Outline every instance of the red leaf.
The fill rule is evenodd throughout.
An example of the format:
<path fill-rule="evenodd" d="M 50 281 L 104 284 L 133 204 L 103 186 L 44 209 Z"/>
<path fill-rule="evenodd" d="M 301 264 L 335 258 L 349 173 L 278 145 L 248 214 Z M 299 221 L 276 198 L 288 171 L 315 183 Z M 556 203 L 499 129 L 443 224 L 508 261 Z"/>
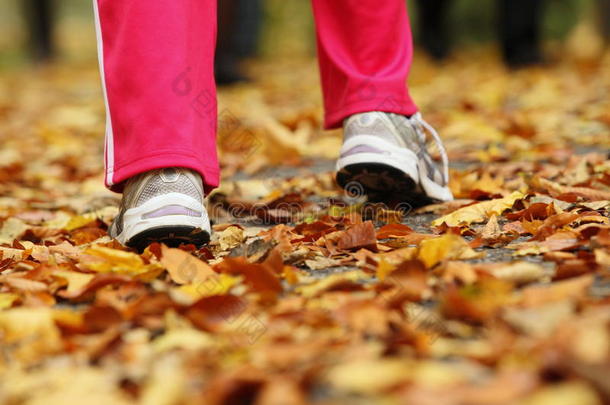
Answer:
<path fill-rule="evenodd" d="M 384 239 L 394 237 L 398 237 L 407 235 L 414 232 L 413 229 L 406 225 L 402 224 L 389 224 L 380 228 L 377 232 L 377 239 Z"/>

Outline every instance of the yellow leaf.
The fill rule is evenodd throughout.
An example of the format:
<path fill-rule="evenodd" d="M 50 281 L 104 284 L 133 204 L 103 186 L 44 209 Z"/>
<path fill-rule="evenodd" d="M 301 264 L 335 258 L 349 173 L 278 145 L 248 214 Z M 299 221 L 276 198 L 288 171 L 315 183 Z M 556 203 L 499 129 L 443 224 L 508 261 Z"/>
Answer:
<path fill-rule="evenodd" d="M 3 377 L 3 403 L 19 403 L 31 405 L 56 405 L 73 404 L 85 402 L 89 405 L 127 405 L 133 403 L 125 393 L 119 387 L 120 376 L 116 372 L 98 367 L 91 367 L 87 365 L 75 365 L 67 361 L 59 364 L 47 365 L 27 370 L 13 370 Z"/>
<path fill-rule="evenodd" d="M 522 261 L 506 263 L 488 265 L 483 269 L 498 278 L 520 284 L 530 283 L 531 282 L 542 281 L 546 273 L 543 267 L 534 263 Z"/>
<path fill-rule="evenodd" d="M 24 222 L 19 219 L 11 217 L 5 220 L 0 228 L 0 243 L 4 243 L 11 244 L 13 240 L 23 233 L 28 227 Z"/>
<path fill-rule="evenodd" d="M 585 328 L 580 329 L 572 344 L 572 352 L 580 360 L 588 364 L 603 364 L 607 362 L 607 359 L 610 354 L 610 334 L 606 324 L 600 323 L 596 320 L 588 323 Z"/>
<path fill-rule="evenodd" d="M 440 237 L 425 240 L 421 242 L 417 258 L 420 260 L 429 268 L 445 260 L 480 258 L 484 253 L 478 253 L 474 251 L 462 237 L 454 234 L 445 234 Z"/>
<path fill-rule="evenodd" d="M 78 292 L 94 278 L 94 274 L 89 274 L 66 270 L 57 270 L 52 273 L 56 276 L 62 278 L 68 282 L 68 287 L 66 291 L 69 294 L 76 294 L 77 290 Z"/>
<path fill-rule="evenodd" d="M 54 353 L 61 349 L 62 345 L 60 333 L 54 322 L 51 309 L 40 307 L 29 308 L 21 307 L 4 310 L 0 314 L 0 333 L 2 336 L 3 345 L 9 352 L 4 354 L 22 361 L 27 364 L 38 360 L 43 356 Z"/>
<path fill-rule="evenodd" d="M 289 284 L 294 285 L 298 284 L 299 280 L 299 278 L 298 274 L 292 266 L 285 265 L 283 268 L 283 274 L 284 278 Z"/>
<path fill-rule="evenodd" d="M 23 260 L 23 259 L 27 258 L 28 252 L 27 250 L 18 249 L 0 246 L 0 258 L 2 259 L 6 259 Z"/>
<path fill-rule="evenodd" d="M 72 231 L 72 230 L 80 228 L 92 222 L 95 218 L 91 218 L 90 216 L 84 215 L 79 215 L 72 217 L 65 226 L 66 231 Z"/>
<path fill-rule="evenodd" d="M 210 296 L 227 294 L 233 286 L 239 283 L 242 279 L 242 277 L 225 274 L 214 274 L 214 276 L 209 277 L 204 281 L 182 285 L 182 286 L 172 289 L 172 297 L 183 304 L 188 305 L 197 300 L 204 297 Z"/>
<path fill-rule="evenodd" d="M 458 209 L 449 214 L 432 221 L 432 226 L 439 226 L 444 223 L 451 227 L 460 226 L 483 222 L 492 215 L 500 215 L 506 210 L 512 207 L 515 202 L 526 197 L 523 193 L 516 191 L 506 197 L 482 202 Z"/>
<path fill-rule="evenodd" d="M 567 382 L 544 387 L 540 389 L 530 396 L 518 402 L 523 405 L 571 405 L 575 404 L 582 405 L 601 405 L 602 402 L 594 389 L 587 384 L 577 381 L 572 382 Z"/>
<path fill-rule="evenodd" d="M 434 388 L 447 387 L 454 386 L 461 382 L 464 382 L 468 377 L 464 373 L 464 369 L 457 364 L 451 364 L 450 362 L 434 361 L 422 361 L 417 364 L 412 371 L 413 375 L 413 382 L 419 386 Z"/>
<path fill-rule="evenodd" d="M 179 328 L 167 332 L 153 341 L 152 346 L 153 350 L 158 353 L 176 349 L 195 350 L 199 350 L 211 347 L 215 344 L 215 339 L 208 334 L 192 328 Z"/>
<path fill-rule="evenodd" d="M 378 360 L 356 360 L 339 365 L 333 368 L 328 372 L 327 377 L 331 385 L 337 389 L 342 391 L 365 394 L 372 394 L 382 391 L 411 378 L 413 373 L 413 365 L 408 360 L 388 359 L 380 359 Z"/>
<path fill-rule="evenodd" d="M 355 271 L 351 271 L 343 273 L 336 273 L 307 285 L 301 286 L 296 289 L 299 293 L 306 297 L 313 297 L 336 286 L 346 283 L 353 283 L 371 277 L 359 270 Z"/>
<path fill-rule="evenodd" d="M 76 328 L 82 326 L 84 321 L 84 312 L 72 309 L 53 309 L 53 313 L 52 315 L 55 322 L 64 325 L 69 325 Z"/>
<path fill-rule="evenodd" d="M 86 265 L 87 269 L 102 273 L 115 273 L 131 275 L 136 275 L 146 280 L 149 280 L 156 277 L 159 273 L 163 271 L 163 267 L 157 263 L 145 264 L 142 258 L 137 254 L 130 252 L 94 245 L 86 250 L 85 254 L 92 256 L 97 260 L 88 261 Z"/>
<path fill-rule="evenodd" d="M 190 401 L 185 401 L 185 394 L 190 387 L 188 386 L 189 376 L 187 373 L 187 369 L 183 366 L 183 362 L 177 354 L 174 353 L 170 355 L 162 356 L 153 363 L 145 382 L 142 386 L 139 396 L 138 404 L 143 405 L 168 405 L 186 403 Z M 200 345 L 199 347 L 191 347 L 194 349 L 205 347 Z M 182 346 L 176 346 L 177 349 Z"/>
<path fill-rule="evenodd" d="M 376 274 L 377 278 L 381 281 L 385 280 L 386 277 L 397 267 L 391 264 L 387 261 L 382 258 L 379 262 L 377 267 Z"/>
<path fill-rule="evenodd" d="M 12 305 L 19 297 L 18 295 L 10 293 L 0 293 L 0 309 L 3 309 L 10 308 Z"/>
<path fill-rule="evenodd" d="M 99 218 L 107 218 L 116 216 L 116 207 L 109 206 L 98 210 L 87 212 L 81 215 L 77 215 L 69 218 L 65 224 L 65 225 L 59 227 L 65 229 L 69 231 L 82 227 L 87 224 L 92 222 Z"/>
<path fill-rule="evenodd" d="M 601 266 L 603 266 L 607 268 L 610 268 L 610 251 L 599 249 L 595 249 L 594 253 L 596 262 Z"/>
<path fill-rule="evenodd" d="M 243 229 L 237 226 L 229 226 L 224 230 L 220 233 L 219 238 L 220 250 L 228 250 L 233 248 L 237 246 L 242 243 L 245 239 L 244 233 Z"/>

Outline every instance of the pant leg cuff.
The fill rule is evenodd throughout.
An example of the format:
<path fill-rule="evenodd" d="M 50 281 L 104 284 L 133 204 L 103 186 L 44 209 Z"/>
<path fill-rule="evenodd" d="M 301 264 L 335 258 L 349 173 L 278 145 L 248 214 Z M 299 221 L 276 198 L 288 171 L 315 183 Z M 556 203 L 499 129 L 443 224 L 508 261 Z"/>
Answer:
<path fill-rule="evenodd" d="M 206 195 L 219 185 L 220 172 L 218 167 L 214 167 L 204 163 L 201 159 L 191 155 L 179 153 L 165 153 L 161 155 L 146 156 L 114 168 L 114 171 L 106 175 L 106 186 L 111 190 L 119 193 L 123 191 L 124 183 L 129 178 L 141 173 L 157 169 L 171 167 L 181 167 L 191 169 L 199 173 L 202 178 Z M 108 183 L 110 179 L 113 183 Z"/>
<path fill-rule="evenodd" d="M 325 116 L 324 125 L 325 129 L 333 129 L 341 127 L 345 119 L 352 115 L 360 113 L 375 111 L 379 111 L 410 116 L 418 112 L 417 106 L 410 100 L 404 102 L 398 103 L 395 98 L 389 97 L 368 100 L 356 103 L 352 103 L 337 110 L 326 111 Z"/>

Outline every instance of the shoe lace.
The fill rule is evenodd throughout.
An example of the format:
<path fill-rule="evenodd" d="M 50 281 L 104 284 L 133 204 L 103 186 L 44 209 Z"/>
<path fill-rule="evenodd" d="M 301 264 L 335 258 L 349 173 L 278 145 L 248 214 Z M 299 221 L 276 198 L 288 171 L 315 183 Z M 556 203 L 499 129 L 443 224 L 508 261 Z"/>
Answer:
<path fill-rule="evenodd" d="M 419 112 L 417 112 L 408 119 L 410 124 L 415 128 L 420 140 L 423 145 L 426 145 L 427 138 L 426 133 L 430 134 L 438 149 L 441 158 L 442 168 L 442 173 L 445 184 L 447 184 L 449 177 L 448 170 L 449 164 L 446 150 L 438 133 L 430 124 L 425 121 Z"/>

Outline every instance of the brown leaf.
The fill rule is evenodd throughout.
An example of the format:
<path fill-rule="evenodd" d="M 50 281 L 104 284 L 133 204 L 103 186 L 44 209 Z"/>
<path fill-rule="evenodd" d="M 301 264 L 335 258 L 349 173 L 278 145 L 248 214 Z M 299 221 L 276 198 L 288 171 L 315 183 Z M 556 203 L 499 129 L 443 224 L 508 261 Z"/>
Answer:
<path fill-rule="evenodd" d="M 131 278 L 127 276 L 111 273 L 107 274 L 101 273 L 103 274 L 96 274 L 94 278 L 81 288 L 70 292 L 63 290 L 58 292 L 57 295 L 61 297 L 73 300 L 83 300 L 88 298 L 88 296 L 97 290 L 108 285 L 113 285 L 132 282 Z"/>
<path fill-rule="evenodd" d="M 161 250 L 162 255 L 160 261 L 163 266 L 167 269 L 170 276 L 175 283 L 180 284 L 202 283 L 206 281 L 207 279 L 216 275 L 212 267 L 203 261 L 195 257 L 189 253 L 177 248 L 172 248 L 162 245 Z"/>
<path fill-rule="evenodd" d="M 589 201 L 595 201 L 610 200 L 610 191 L 597 190 L 592 188 L 563 186 L 559 184 L 540 177 L 533 177 L 532 184 L 536 187 L 548 191 L 552 196 L 557 197 L 563 194 L 571 194 L 585 199 Z"/>
<path fill-rule="evenodd" d="M 221 296 L 215 296 L 205 297 L 199 300 L 188 308 L 185 313 L 188 319 L 195 325 L 201 329 L 212 332 L 216 332 L 221 330 L 237 318 L 246 313 L 249 303 L 243 298 L 232 295 L 223 295 Z"/>
<path fill-rule="evenodd" d="M 353 225 L 344 232 L 338 241 L 338 249 L 348 250 L 364 248 L 374 251 L 377 250 L 375 230 L 372 221 L 367 221 L 360 224 Z"/>
<path fill-rule="evenodd" d="M 460 288 L 451 284 L 441 296 L 441 310 L 445 316 L 452 318 L 457 318 L 476 323 L 482 323 L 489 320 L 492 317 L 508 302 L 510 293 L 512 289 L 512 284 L 502 280 L 486 278 L 481 280 L 475 284 Z"/>
<path fill-rule="evenodd" d="M 522 304 L 527 307 L 536 306 L 548 303 L 569 299 L 576 299 L 584 296 L 593 282 L 593 278 L 590 274 L 546 285 L 526 287 L 523 291 L 522 298 Z"/>
<path fill-rule="evenodd" d="M 102 332 L 113 327 L 124 320 L 121 315 L 117 310 L 112 307 L 102 306 L 91 306 L 84 314 L 84 323 L 89 333 L 97 333 Z"/>
<path fill-rule="evenodd" d="M 214 266 L 215 270 L 221 273 L 225 273 L 233 275 L 240 275 L 244 276 L 244 282 L 251 290 L 262 294 L 266 296 L 274 297 L 282 291 L 282 286 L 280 280 L 273 267 L 268 264 L 264 264 L 251 263 L 241 256 L 237 258 L 226 258 L 220 263 Z"/>

